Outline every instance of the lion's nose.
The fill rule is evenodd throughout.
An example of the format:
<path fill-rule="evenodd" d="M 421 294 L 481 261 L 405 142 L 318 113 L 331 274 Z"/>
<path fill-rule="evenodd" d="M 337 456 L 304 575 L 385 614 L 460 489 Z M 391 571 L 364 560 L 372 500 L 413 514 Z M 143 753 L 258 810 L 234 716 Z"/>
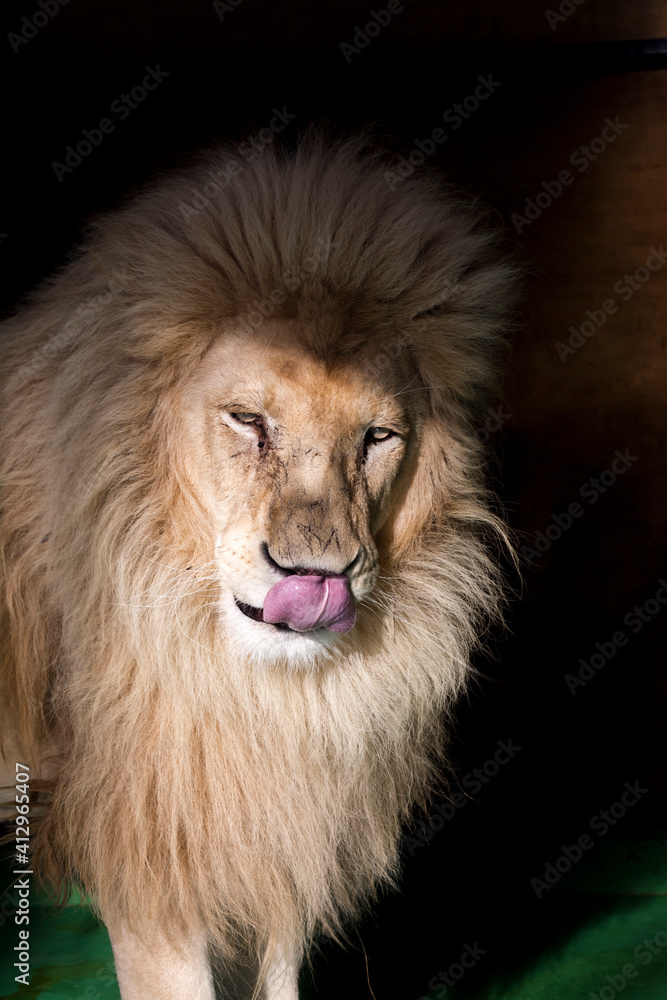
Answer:
<path fill-rule="evenodd" d="M 352 560 L 345 566 L 336 563 L 334 558 L 329 559 L 325 555 L 309 566 L 294 565 L 290 564 L 283 558 L 279 560 L 272 555 L 268 544 L 264 541 L 261 547 L 262 555 L 272 568 L 284 576 L 291 575 L 307 575 L 326 576 L 349 575 L 360 560 L 362 551 L 360 546 Z"/>

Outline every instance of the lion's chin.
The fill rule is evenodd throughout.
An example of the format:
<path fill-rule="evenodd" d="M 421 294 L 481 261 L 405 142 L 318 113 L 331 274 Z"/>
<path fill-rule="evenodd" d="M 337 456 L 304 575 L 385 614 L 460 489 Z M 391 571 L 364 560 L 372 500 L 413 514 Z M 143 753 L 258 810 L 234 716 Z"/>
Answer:
<path fill-rule="evenodd" d="M 341 635 L 324 628 L 301 632 L 292 629 L 284 623 L 274 624 L 263 622 L 260 609 L 241 602 L 230 593 L 221 600 L 220 609 L 225 618 L 226 638 L 237 656 L 263 667 L 311 668 L 326 660 L 331 660 L 341 648 Z"/>

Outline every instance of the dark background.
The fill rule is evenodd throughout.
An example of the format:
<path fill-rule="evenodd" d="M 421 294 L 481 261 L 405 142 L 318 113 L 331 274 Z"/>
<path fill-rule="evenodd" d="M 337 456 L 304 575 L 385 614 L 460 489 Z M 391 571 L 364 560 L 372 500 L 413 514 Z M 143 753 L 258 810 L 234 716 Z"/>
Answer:
<path fill-rule="evenodd" d="M 0 246 L 5 310 L 64 260 L 90 214 L 111 207 L 153 173 L 181 162 L 191 149 L 221 137 L 241 138 L 267 125 L 277 107 L 297 116 L 283 133 L 290 143 L 314 119 L 346 129 L 372 124 L 405 157 L 440 126 L 449 134 L 427 161 L 494 208 L 531 275 L 502 401 L 501 429 L 487 425 L 493 479 L 513 527 L 527 546 L 576 500 L 584 514 L 524 567 L 523 593 L 510 614 L 510 633 L 476 663 L 483 677 L 460 707 L 452 751 L 459 778 L 492 758 L 501 739 L 522 749 L 447 821 L 436 812 L 407 839 L 401 893 L 387 894 L 344 954 L 328 944 L 313 963 L 317 997 L 369 996 L 363 944 L 375 996 L 413 998 L 426 992 L 429 979 L 458 959 L 465 943 L 477 942 L 488 954 L 457 988 L 457 997 L 558 936 L 559 897 L 549 892 L 538 900 L 529 883 L 583 833 L 594 815 L 619 799 L 627 780 L 649 789 L 612 835 L 634 839 L 621 859 L 631 862 L 638 840 L 663 837 L 667 793 L 663 726 L 667 692 L 662 665 L 666 610 L 661 610 L 635 634 L 622 621 L 633 608 L 653 598 L 667 572 L 665 553 L 665 276 L 660 269 L 624 303 L 613 290 L 614 282 L 635 271 L 667 237 L 665 44 L 647 44 L 667 34 L 667 9 L 660 2 L 585 1 L 552 30 L 541 0 L 467 4 L 414 0 L 356 54 L 341 50 L 385 3 L 243 1 L 220 16 L 210 2 L 69 1 L 25 43 L 4 43 L 4 186 Z M 619 303 L 618 311 L 564 363 L 555 347 L 610 297 Z M 108 116 L 117 127 L 59 182 L 51 165 Z M 109 112 L 111 103 L 157 65 L 169 75 L 124 121 Z M 630 640 L 573 695 L 565 681 L 621 628 Z M 479 75 L 501 84 L 455 132 L 443 124 L 443 112 L 475 91 Z M 601 134 L 607 116 L 629 126 L 581 173 L 569 162 L 571 153 Z M 531 224 L 515 226 L 512 219 L 565 168 L 575 179 Z M 593 504 L 579 494 L 582 485 L 609 468 L 617 449 L 637 459 Z M 2 35 L 18 34 L 37 3 L 4 5 Z M 604 896 L 587 896 L 580 916 L 605 905 Z"/>

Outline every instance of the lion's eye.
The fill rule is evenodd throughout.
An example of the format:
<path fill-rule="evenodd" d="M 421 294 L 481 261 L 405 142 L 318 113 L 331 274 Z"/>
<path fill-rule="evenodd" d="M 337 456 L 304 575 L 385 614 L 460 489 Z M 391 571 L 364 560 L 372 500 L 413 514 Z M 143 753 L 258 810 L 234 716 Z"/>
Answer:
<path fill-rule="evenodd" d="M 369 430 L 367 437 L 368 440 L 378 442 L 386 440 L 394 435 L 394 433 L 391 429 L 384 427 L 374 427 Z"/>
<path fill-rule="evenodd" d="M 262 421 L 261 415 L 247 412 L 235 412 L 230 414 L 231 417 L 238 422 L 247 425 L 258 424 Z"/>

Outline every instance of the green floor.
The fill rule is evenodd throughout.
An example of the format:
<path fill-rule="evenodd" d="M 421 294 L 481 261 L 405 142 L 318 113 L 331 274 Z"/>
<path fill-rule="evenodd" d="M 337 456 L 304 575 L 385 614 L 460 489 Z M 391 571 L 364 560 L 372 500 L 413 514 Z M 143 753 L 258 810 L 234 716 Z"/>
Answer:
<path fill-rule="evenodd" d="M 536 955 L 525 955 L 521 964 L 490 963 L 475 987 L 464 978 L 455 985 L 428 993 L 429 1000 L 442 1000 L 444 996 L 470 1000 L 611 1000 L 622 993 L 624 1000 L 667 1000 L 667 857 L 665 836 L 628 843 L 627 839 L 607 842 L 603 850 L 585 858 L 550 892 L 559 896 L 558 915 L 553 937 Z M 30 925 L 31 959 L 30 986 L 15 983 L 14 948 L 18 941 L 18 928 L 14 922 L 16 895 L 10 887 L 0 899 L 0 997 L 51 1000 L 119 1000 L 108 936 L 87 909 L 72 903 L 59 912 L 35 898 L 31 901 Z M 396 996 L 377 1000 L 403 1000 Z M 7 885 L 10 877 L 5 874 L 3 885 Z M 416 993 L 405 1000 L 418 1000 Z"/>
<path fill-rule="evenodd" d="M 560 947 L 547 949 L 535 963 L 513 973 L 491 977 L 482 992 L 476 994 L 476 1000 L 558 1000 L 571 997 L 592 1000 L 591 995 L 602 1000 L 610 1000 L 622 991 L 623 997 L 647 1000 L 667 1000 L 667 948 L 663 954 L 653 940 L 656 933 L 667 936 L 667 896 L 646 896 L 639 898 L 610 897 L 610 912 L 603 918 L 587 924 L 575 933 Z M 658 953 L 654 955 L 641 943 L 647 939 Z M 440 999 L 441 994 L 435 992 L 428 996 Z"/>
<path fill-rule="evenodd" d="M 39 998 L 43 1000 L 120 1000 L 108 934 L 87 909 L 78 905 L 70 905 L 58 912 L 48 905 L 32 904 L 30 913 L 31 973 L 28 987 L 14 980 L 19 971 L 12 968 L 15 961 L 13 949 L 18 942 L 18 928 L 14 922 L 15 894 L 11 890 L 3 896 L 3 904 L 0 908 L 2 925 L 0 929 L 0 998 Z"/>

